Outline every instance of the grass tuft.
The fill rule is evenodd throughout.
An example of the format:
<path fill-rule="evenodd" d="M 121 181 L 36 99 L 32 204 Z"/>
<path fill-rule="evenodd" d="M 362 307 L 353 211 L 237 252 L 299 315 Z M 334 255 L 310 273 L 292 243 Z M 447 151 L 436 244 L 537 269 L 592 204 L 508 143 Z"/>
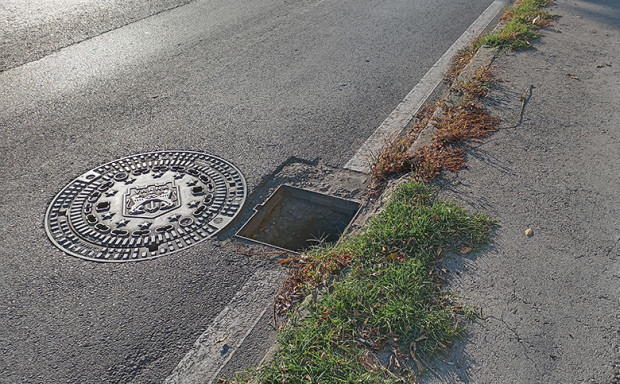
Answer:
<path fill-rule="evenodd" d="M 417 136 L 431 120 L 438 105 L 434 104 L 427 104 L 416 117 L 417 123 L 405 138 L 399 138 L 388 142 L 379 155 L 374 158 L 371 168 L 371 180 L 372 178 L 371 192 L 377 193 L 382 190 L 386 183 L 388 178 L 392 175 L 405 173 L 410 171 L 412 168 L 411 154 L 407 152 Z"/>
<path fill-rule="evenodd" d="M 448 106 L 442 102 L 443 115 L 433 122 L 438 129 L 430 144 L 417 149 L 414 153 L 407 150 L 418 135 L 414 131 L 406 138 L 389 143 L 379 156 L 375 160 L 371 172 L 375 189 L 380 189 L 387 179 L 391 176 L 410 172 L 413 178 L 428 182 L 438 175 L 444 170 L 457 172 L 466 166 L 465 148 L 469 143 L 479 141 L 497 129 L 500 119 L 492 116 L 476 102 L 465 100 L 454 106 Z"/>
<path fill-rule="evenodd" d="M 441 256 L 444 251 L 481 247 L 488 241 L 495 223 L 481 215 L 472 215 L 453 203 L 436 199 L 434 188 L 419 182 L 408 182 L 397 189 L 383 211 L 369 222 L 364 232 L 335 245 L 307 255 L 307 265 L 314 266 L 303 271 L 309 275 L 310 285 L 322 284 L 327 286 L 319 298 L 307 305 L 308 316 L 293 317 L 279 334 L 279 351 L 272 362 L 262 370 L 258 378 L 261 383 L 387 383 L 414 382 L 425 361 L 446 348 L 462 332 L 456 318 L 471 316 L 472 310 L 452 304 L 452 299 L 441 290 Z M 325 271 L 333 272 L 346 266 L 346 273 L 335 279 L 325 279 Z M 346 264 L 333 263 L 343 255 L 347 255 Z M 329 265 L 325 268 L 319 268 L 324 263 Z"/>
<path fill-rule="evenodd" d="M 482 40 L 482 44 L 488 45 L 505 50 L 513 50 L 526 49 L 531 47 L 531 40 L 540 37 L 539 30 L 543 27 L 548 26 L 551 21 L 555 19 L 555 16 L 541 9 L 549 5 L 549 0 L 518 0 L 513 8 L 506 11 L 500 20 L 506 23 L 501 30 L 487 36 Z"/>
<path fill-rule="evenodd" d="M 479 141 L 495 131 L 500 120 L 499 118 L 491 116 L 488 111 L 476 103 L 466 101 L 454 106 L 444 108 L 444 115 L 438 123 L 439 129 L 434 138 L 435 142 L 445 146 L 452 145 L 458 145 L 465 142 Z"/>
<path fill-rule="evenodd" d="M 476 71 L 473 76 L 465 81 L 456 80 L 455 83 L 454 89 L 462 93 L 466 99 L 471 100 L 480 99 L 486 96 L 488 90 L 497 80 L 493 75 L 489 66 L 480 66 Z"/>
<path fill-rule="evenodd" d="M 452 58 L 450 67 L 446 73 L 443 80 L 447 83 L 453 83 L 457 79 L 459 75 L 467 65 L 471 61 L 482 44 L 483 38 L 481 34 L 470 44 L 466 47 L 459 50 L 456 55 Z"/>

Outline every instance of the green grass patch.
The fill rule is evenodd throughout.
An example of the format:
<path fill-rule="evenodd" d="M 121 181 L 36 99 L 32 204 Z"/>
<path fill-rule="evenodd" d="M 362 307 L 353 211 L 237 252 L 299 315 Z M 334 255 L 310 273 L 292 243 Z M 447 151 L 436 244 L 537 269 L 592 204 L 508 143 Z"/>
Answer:
<path fill-rule="evenodd" d="M 471 311 L 456 305 L 441 287 L 441 254 L 447 251 L 481 247 L 488 242 L 495 222 L 481 215 L 472 215 L 454 203 L 436 199 L 434 188 L 422 183 L 410 182 L 397 188 L 384 210 L 369 222 L 363 233 L 343 241 L 339 245 L 314 251 L 306 256 L 310 261 L 325 260 L 340 260 L 343 254 L 348 255 L 345 269 L 338 278 L 309 280 L 326 284 L 318 299 L 306 304 L 307 313 L 303 316 L 294 316 L 279 334 L 279 351 L 272 362 L 263 369 L 257 378 L 262 383 L 386 383 L 409 382 L 418 375 L 423 363 L 447 347 L 462 332 L 457 320 L 458 315 L 469 316 Z"/>
<path fill-rule="evenodd" d="M 482 40 L 482 44 L 488 45 L 506 50 L 512 50 L 525 49 L 531 47 L 530 41 L 540 36 L 539 32 L 540 28 L 547 26 L 555 17 L 541 9 L 549 5 L 549 0 L 518 0 L 514 7 L 505 12 L 501 20 L 505 22 L 504 27 L 499 31 L 487 36 Z"/>

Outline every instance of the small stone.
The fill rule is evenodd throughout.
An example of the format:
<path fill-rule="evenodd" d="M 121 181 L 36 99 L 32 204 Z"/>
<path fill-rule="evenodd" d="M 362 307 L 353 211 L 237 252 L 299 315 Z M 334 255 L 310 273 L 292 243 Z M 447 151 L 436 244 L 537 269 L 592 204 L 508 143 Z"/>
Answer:
<path fill-rule="evenodd" d="M 528 237 L 533 235 L 533 229 L 531 228 L 529 228 L 525 230 L 525 235 L 528 236 Z"/>

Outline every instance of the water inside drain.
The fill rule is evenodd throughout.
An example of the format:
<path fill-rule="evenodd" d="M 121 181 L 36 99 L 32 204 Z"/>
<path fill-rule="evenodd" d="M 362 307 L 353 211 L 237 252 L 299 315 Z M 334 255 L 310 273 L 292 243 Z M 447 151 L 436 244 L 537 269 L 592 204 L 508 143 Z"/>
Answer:
<path fill-rule="evenodd" d="M 335 242 L 347 227 L 359 209 L 360 203 L 286 185 L 281 185 L 263 204 L 256 207 L 255 213 L 239 231 L 236 236 L 293 251 L 300 251 L 320 242 Z"/>

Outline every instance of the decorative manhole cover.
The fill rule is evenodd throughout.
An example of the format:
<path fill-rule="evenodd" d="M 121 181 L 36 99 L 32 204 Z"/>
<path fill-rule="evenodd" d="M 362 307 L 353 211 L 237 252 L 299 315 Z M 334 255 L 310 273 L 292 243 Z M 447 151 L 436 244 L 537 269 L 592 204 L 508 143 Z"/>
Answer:
<path fill-rule="evenodd" d="M 246 197 L 246 185 L 243 176 L 237 168 L 222 159 L 203 153 L 183 151 L 166 151 L 135 155 L 105 164 L 75 179 L 56 196 L 48 208 L 45 223 L 47 233 L 54 244 L 69 254 L 89 260 L 109 262 L 135 261 L 155 258 L 181 250 L 209 238 L 228 225 L 241 209 Z"/>

